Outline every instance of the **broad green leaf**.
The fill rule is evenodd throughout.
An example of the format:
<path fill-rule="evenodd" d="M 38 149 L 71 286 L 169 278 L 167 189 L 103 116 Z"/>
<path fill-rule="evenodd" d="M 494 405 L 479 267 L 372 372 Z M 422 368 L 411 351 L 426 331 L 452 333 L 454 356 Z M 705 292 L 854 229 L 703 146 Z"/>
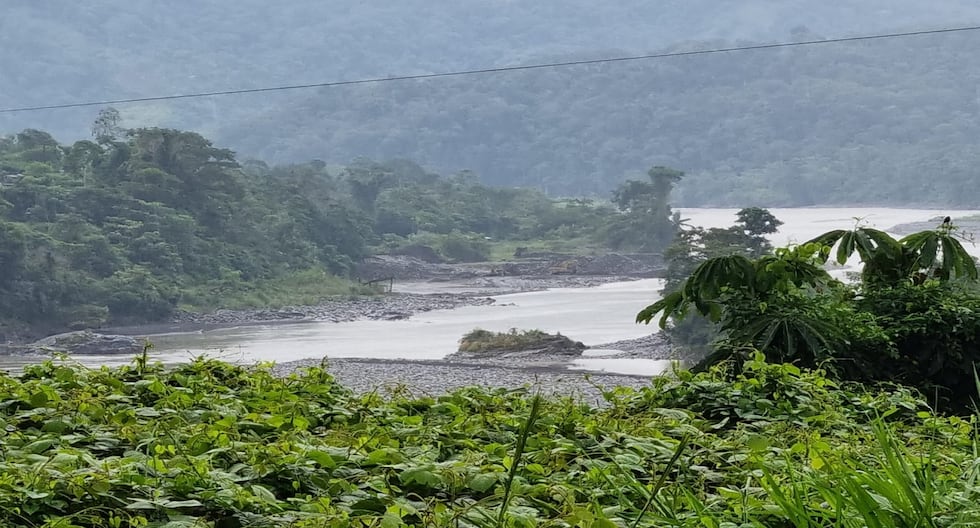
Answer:
<path fill-rule="evenodd" d="M 147 499 L 137 499 L 127 505 L 125 509 L 134 510 L 155 510 L 159 509 L 159 505 Z"/>
<path fill-rule="evenodd" d="M 391 513 L 385 513 L 382 517 L 380 524 L 380 528 L 399 528 L 406 525 L 404 524 L 400 517 Z"/>
<path fill-rule="evenodd" d="M 40 391 L 31 395 L 29 399 L 30 406 L 37 408 L 46 406 L 50 400 L 46 392 Z"/>
<path fill-rule="evenodd" d="M 416 483 L 430 487 L 436 487 L 443 483 L 440 476 L 432 472 L 432 466 L 423 466 L 416 468 L 412 468 L 404 470 L 399 474 L 399 480 L 404 484 Z"/>
<path fill-rule="evenodd" d="M 847 232 L 841 237 L 836 256 L 837 264 L 844 265 L 853 253 L 855 249 L 855 238 L 853 232 Z"/>
<path fill-rule="evenodd" d="M 42 432 L 50 432 L 59 434 L 63 433 L 71 428 L 69 424 L 63 420 L 56 419 L 47 421 L 42 428 Z"/>
<path fill-rule="evenodd" d="M 53 446 L 59 443 L 58 440 L 52 439 L 42 439 L 30 443 L 22 448 L 26 452 L 34 454 L 38 454 L 48 450 Z"/>
<path fill-rule="evenodd" d="M 322 467 L 328 469 L 333 469 L 337 465 L 332 456 L 328 452 L 317 450 L 307 452 L 307 456 Z"/>
<path fill-rule="evenodd" d="M 385 514 L 387 507 L 385 501 L 375 497 L 365 498 L 354 503 L 350 506 L 351 510 L 356 514 L 360 512 L 368 512 L 380 514 Z"/>
<path fill-rule="evenodd" d="M 258 498 L 264 502 L 271 503 L 276 503 L 278 500 L 274 494 L 270 490 L 263 486 L 259 485 L 252 485 L 250 489 L 253 495 Z"/>
<path fill-rule="evenodd" d="M 468 487 L 475 491 L 483 493 L 492 488 L 498 481 L 498 473 L 481 473 L 474 476 L 468 483 Z"/>

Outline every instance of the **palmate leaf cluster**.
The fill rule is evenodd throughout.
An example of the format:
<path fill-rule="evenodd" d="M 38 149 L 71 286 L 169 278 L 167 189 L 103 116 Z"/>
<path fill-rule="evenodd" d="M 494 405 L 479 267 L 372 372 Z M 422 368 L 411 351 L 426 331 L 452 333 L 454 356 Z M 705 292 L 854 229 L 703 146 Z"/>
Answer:
<path fill-rule="evenodd" d="M 320 367 L 278 379 L 266 368 L 247 369 L 202 359 L 169 371 L 137 361 L 136 366 L 92 371 L 52 361 L 26 368 L 23 377 L 0 376 L 0 524 L 51 528 L 144 527 L 501 527 L 728 526 L 864 526 L 874 517 L 884 526 L 951 526 L 978 521 L 974 427 L 967 419 L 936 417 L 906 389 L 868 392 L 789 365 L 769 365 L 753 357 L 735 377 L 717 369 L 697 375 L 682 371 L 657 379 L 646 389 L 612 389 L 595 408 L 574 400 L 532 397 L 524 390 L 465 389 L 435 397 L 415 397 L 397 391 L 382 399 L 377 393 L 357 396 L 342 388 Z M 870 510 L 866 501 L 869 492 L 879 507 Z"/>
<path fill-rule="evenodd" d="M 730 257 L 740 255 L 749 259 L 761 257 L 770 254 L 773 248 L 765 236 L 777 231 L 782 222 L 766 209 L 757 207 L 748 207 L 737 211 L 735 224 L 727 228 L 705 228 L 686 225 L 686 220 L 677 215 L 672 219 L 678 230 L 673 241 L 663 253 L 666 266 L 665 283 L 661 293 L 665 297 L 683 288 L 689 276 L 701 263 L 716 257 Z M 690 313 L 682 320 L 675 320 L 672 325 L 664 329 L 671 342 L 673 350 L 681 357 L 687 359 L 704 357 L 710 351 L 711 343 L 717 339 L 720 331 L 719 324 L 698 313 Z"/>
<path fill-rule="evenodd" d="M 701 367 L 735 355 L 761 349 L 770 360 L 791 362 L 808 367 L 823 366 L 850 380 L 902 382 L 936 395 L 941 401 L 963 410 L 975 395 L 973 364 L 980 359 L 980 346 L 976 338 L 980 329 L 980 292 L 975 261 L 965 250 L 949 221 L 939 227 L 896 240 L 883 231 L 867 228 L 831 231 L 802 245 L 754 259 L 739 255 L 711 258 L 699 265 L 679 288 L 639 313 L 636 320 L 648 323 L 659 314 L 661 327 L 694 311 L 719 323 L 724 336 L 702 362 Z M 833 256 L 838 264 L 846 264 L 856 254 L 861 260 L 860 284 L 846 285 L 831 278 L 822 266 Z"/>

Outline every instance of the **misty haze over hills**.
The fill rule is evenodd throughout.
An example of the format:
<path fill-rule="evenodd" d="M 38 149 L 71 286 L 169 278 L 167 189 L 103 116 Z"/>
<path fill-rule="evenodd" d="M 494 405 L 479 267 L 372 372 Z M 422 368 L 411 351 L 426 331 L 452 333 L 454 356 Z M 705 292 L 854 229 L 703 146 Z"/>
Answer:
<path fill-rule="evenodd" d="M 552 194 L 605 194 L 629 172 L 663 163 L 689 172 L 677 192 L 683 204 L 797 205 L 868 202 L 966 205 L 978 197 L 967 191 L 980 165 L 978 114 L 980 110 L 979 32 L 800 48 L 292 92 L 118 106 L 128 127 L 157 126 L 196 130 L 246 156 L 277 163 L 318 159 L 341 164 L 357 157 L 413 159 L 443 173 L 472 168 L 489 184 L 540 186 Z M 968 25 L 980 21 L 980 5 L 969 1 L 918 2 L 885 0 L 855 2 L 749 1 L 590 2 L 580 1 L 410 1 L 379 3 L 294 1 L 285 6 L 250 0 L 154 4 L 105 0 L 81 4 L 49 1 L 8 3 L 0 23 L 0 108 L 433 72 L 652 52 Z M 98 108 L 0 115 L 0 134 L 31 127 L 49 131 L 65 142 L 85 137 Z"/>

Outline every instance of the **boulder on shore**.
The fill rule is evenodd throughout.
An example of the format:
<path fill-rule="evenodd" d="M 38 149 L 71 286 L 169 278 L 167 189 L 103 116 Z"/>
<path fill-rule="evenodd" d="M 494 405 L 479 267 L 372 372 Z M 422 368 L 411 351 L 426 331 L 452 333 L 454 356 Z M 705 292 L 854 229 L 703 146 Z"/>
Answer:
<path fill-rule="evenodd" d="M 140 353 L 143 349 L 143 343 L 139 340 L 130 336 L 100 334 L 89 331 L 78 331 L 47 337 L 25 346 L 28 352 L 37 353 L 61 352 L 74 355 L 97 354 L 118 354 L 123 355 Z"/>

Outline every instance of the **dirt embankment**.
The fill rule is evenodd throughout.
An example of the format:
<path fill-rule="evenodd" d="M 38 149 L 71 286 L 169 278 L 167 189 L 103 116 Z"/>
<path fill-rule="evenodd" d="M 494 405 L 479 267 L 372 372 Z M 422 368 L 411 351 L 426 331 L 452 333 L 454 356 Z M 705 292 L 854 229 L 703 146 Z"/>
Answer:
<path fill-rule="evenodd" d="M 566 282 L 575 287 L 585 278 L 599 279 L 604 277 L 613 280 L 625 278 L 645 278 L 661 276 L 665 269 L 661 254 L 625 254 L 613 253 L 597 256 L 554 253 L 542 253 L 520 252 L 517 258 L 504 262 L 480 263 L 445 263 L 410 255 L 378 255 L 364 259 L 355 269 L 355 275 L 363 282 L 391 279 L 398 281 L 409 280 L 453 281 L 478 281 L 482 279 L 506 277 L 555 283 Z"/>

